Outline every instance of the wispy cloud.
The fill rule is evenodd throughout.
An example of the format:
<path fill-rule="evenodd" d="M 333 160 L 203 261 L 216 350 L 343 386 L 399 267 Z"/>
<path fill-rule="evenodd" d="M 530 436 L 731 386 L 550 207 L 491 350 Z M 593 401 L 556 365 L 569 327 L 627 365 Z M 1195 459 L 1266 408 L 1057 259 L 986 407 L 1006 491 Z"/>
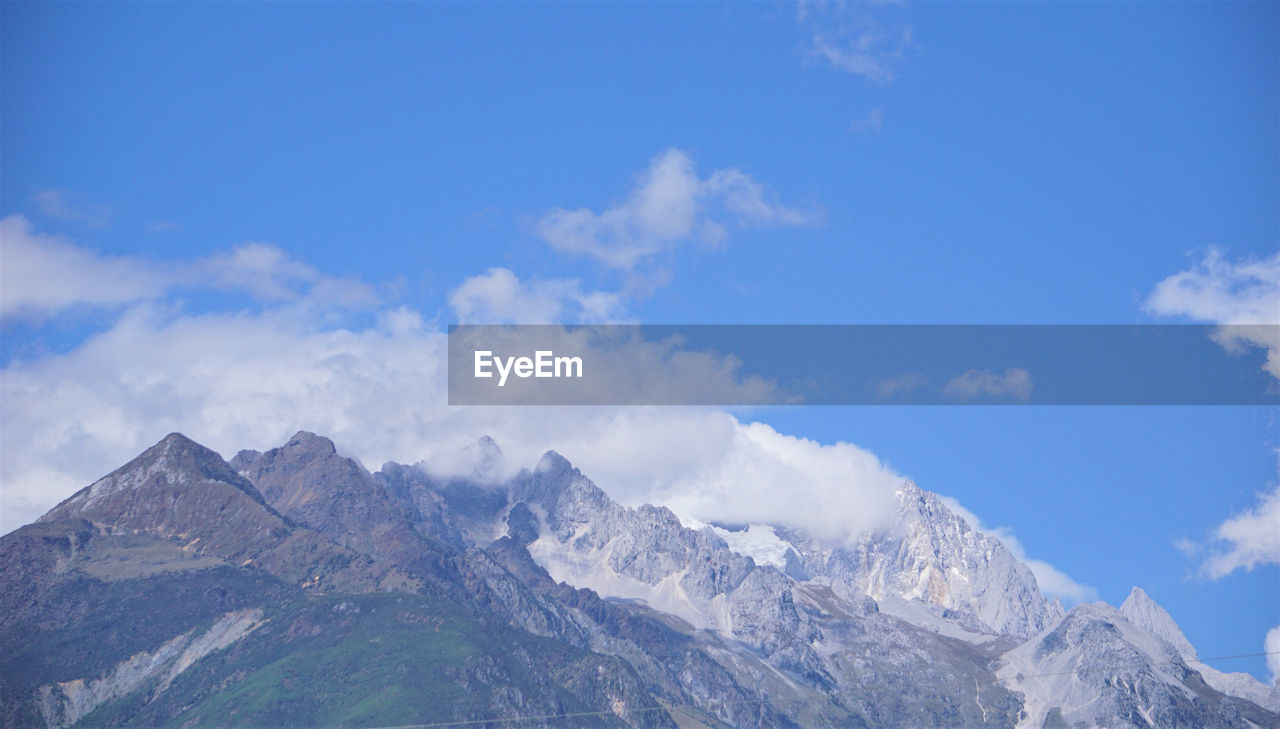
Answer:
<path fill-rule="evenodd" d="M 882 129 L 883 125 L 883 109 L 880 107 L 875 107 L 870 110 L 866 116 L 851 123 L 851 130 L 857 132 L 879 133 Z"/>
<path fill-rule="evenodd" d="M 886 378 L 876 383 L 874 387 L 874 396 L 877 401 L 888 401 L 901 394 L 909 393 L 928 384 L 928 378 L 919 373 L 911 372 L 899 376 Z"/>
<path fill-rule="evenodd" d="M 1218 341 L 1229 348 L 1245 342 L 1266 349 L 1268 354 L 1265 369 L 1280 380 L 1280 322 L 1280 251 L 1269 257 L 1231 261 L 1226 259 L 1220 250 L 1212 248 L 1189 269 L 1170 276 L 1157 284 L 1144 303 L 1147 312 L 1161 316 L 1183 316 L 1194 320 L 1232 326 L 1230 330 L 1224 330 Z"/>
<path fill-rule="evenodd" d="M 806 0 L 798 4 L 798 21 L 807 38 L 807 53 L 836 69 L 882 83 L 893 81 L 904 58 L 913 49 L 912 28 L 906 17 L 904 3 L 862 2 L 850 0 Z"/>
<path fill-rule="evenodd" d="M 1022 402 L 1029 401 L 1033 386 L 1031 375 L 1027 370 L 1020 368 L 1008 368 L 1002 374 L 986 370 L 971 369 L 950 380 L 943 389 L 946 394 L 959 400 L 996 399 L 1010 398 Z"/>
<path fill-rule="evenodd" d="M 309 299 L 319 303 L 355 308 L 373 306 L 378 298 L 372 287 L 353 278 L 331 276 L 292 256 L 276 245 L 250 240 L 193 262 L 179 264 L 174 285 L 199 286 L 242 291 L 259 300 L 276 302 Z"/>
<path fill-rule="evenodd" d="M 81 205 L 73 203 L 63 191 L 55 189 L 36 191 L 30 200 L 39 215 L 55 221 L 65 223 L 69 222 L 82 223 L 94 228 L 105 228 L 111 224 L 111 209 L 104 204 Z"/>
<path fill-rule="evenodd" d="M 598 213 L 588 208 L 556 208 L 543 215 L 537 223 L 537 232 L 552 248 L 562 253 L 585 255 L 615 269 L 632 269 L 638 264 L 676 246 L 693 242 L 711 246 L 723 245 L 734 228 L 807 225 L 822 219 L 821 209 L 780 204 L 773 193 L 747 173 L 735 168 L 718 169 L 705 178 L 698 175 L 690 154 L 678 149 L 668 149 L 654 158 L 622 201 Z"/>
<path fill-rule="evenodd" d="M 351 279 L 331 276 L 293 258 L 277 246 L 258 242 L 243 243 L 204 258 L 158 262 L 135 256 L 110 256 L 79 245 L 64 236 L 41 233 L 22 215 L 12 215 L 0 220 L 0 254 L 4 264 L 0 274 L 0 319 L 20 318 L 39 321 L 76 307 L 116 307 L 160 299 L 182 289 L 237 290 L 263 301 L 292 301 L 324 306 L 369 307 L 377 298 L 372 288 Z"/>

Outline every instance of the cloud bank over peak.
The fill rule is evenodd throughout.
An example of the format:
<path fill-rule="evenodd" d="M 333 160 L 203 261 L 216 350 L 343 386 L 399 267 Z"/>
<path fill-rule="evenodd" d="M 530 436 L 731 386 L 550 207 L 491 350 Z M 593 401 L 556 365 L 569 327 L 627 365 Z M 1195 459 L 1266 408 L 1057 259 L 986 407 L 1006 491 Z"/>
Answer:
<path fill-rule="evenodd" d="M 545 450 L 558 450 L 623 504 L 664 503 L 683 517 L 705 521 L 778 524 L 802 529 L 823 540 L 854 540 L 891 522 L 897 513 L 895 491 L 904 478 L 870 452 L 849 443 L 827 444 L 787 435 L 716 408 L 449 407 L 447 398 L 446 337 L 438 322 L 409 307 L 386 304 L 363 282 L 331 277 L 267 244 L 247 243 L 197 259 L 160 262 L 97 253 L 57 236 L 38 234 L 24 218 L 4 218 L 5 314 L 36 311 L 49 318 L 81 305 L 106 308 L 109 324 L 66 351 L 11 358 L 0 373 L 3 502 L 0 506 L 0 531 L 9 531 L 37 517 L 65 497 L 130 459 L 169 432 L 179 431 L 224 454 L 279 444 L 300 429 L 326 434 L 357 460 L 375 467 L 388 460 L 444 464 L 488 434 L 503 452 L 492 478 L 534 465 Z M 575 279 L 522 281 L 507 269 L 495 268 L 461 283 L 449 300 L 459 315 L 502 321 L 611 316 L 618 300 L 582 288 Z M 723 195 L 720 203 L 740 218 L 767 216 L 747 180 L 729 173 L 699 181 L 718 191 L 747 191 L 743 196 Z M 176 304 L 175 294 L 187 287 L 251 296 L 231 296 L 220 308 L 194 313 Z M 7 283 L 16 276 L 55 283 L 63 298 L 42 301 L 39 291 Z M 325 307 L 363 306 L 367 317 L 333 317 Z M 1045 578 L 1046 590 L 1067 593 Z M 658 348 L 657 356 L 680 355 Z"/>

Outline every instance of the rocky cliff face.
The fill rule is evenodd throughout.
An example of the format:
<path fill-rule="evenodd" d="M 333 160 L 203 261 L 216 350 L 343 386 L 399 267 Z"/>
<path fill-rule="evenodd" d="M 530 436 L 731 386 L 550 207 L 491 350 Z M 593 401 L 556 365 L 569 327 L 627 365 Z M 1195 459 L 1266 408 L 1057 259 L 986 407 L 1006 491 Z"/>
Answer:
<path fill-rule="evenodd" d="M 891 528 L 852 543 L 827 544 L 776 525 L 687 527 L 664 506 L 623 507 L 554 451 L 508 482 L 496 479 L 497 445 L 485 438 L 473 448 L 477 468 L 469 476 L 440 478 L 430 469 L 388 463 L 372 475 L 324 438 L 303 432 L 268 452 L 242 451 L 230 463 L 176 433 L 64 502 L 36 523 L 0 539 L 0 718 L 4 726 L 189 725 L 380 725 L 540 717 L 529 724 L 560 727 L 565 713 L 599 726 L 1134 727 L 1280 727 L 1273 687 L 1202 665 L 1170 615 L 1139 589 L 1118 610 L 1098 603 L 1066 613 L 1041 595 L 1031 574 L 996 538 L 976 532 L 935 495 L 906 483 L 898 492 L 898 518 Z"/>

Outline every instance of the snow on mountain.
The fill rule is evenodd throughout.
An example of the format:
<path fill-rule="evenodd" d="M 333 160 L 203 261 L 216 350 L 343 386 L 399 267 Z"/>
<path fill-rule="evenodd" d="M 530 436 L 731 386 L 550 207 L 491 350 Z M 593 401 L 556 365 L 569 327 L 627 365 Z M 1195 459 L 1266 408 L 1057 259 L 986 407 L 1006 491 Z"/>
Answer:
<path fill-rule="evenodd" d="M 795 530 L 782 530 L 781 536 L 797 547 L 800 565 L 791 574 L 829 584 L 841 595 L 866 594 L 877 600 L 893 597 L 936 605 L 963 619 L 971 617 L 978 629 L 992 634 L 1022 637 L 1032 635 L 1062 615 L 1061 605 L 1047 600 L 1039 590 L 1034 576 L 998 539 L 972 529 L 966 520 L 949 509 L 938 496 L 908 481 L 897 490 L 898 505 L 897 520 L 890 529 L 869 536 L 852 545 L 824 545 Z"/>
<path fill-rule="evenodd" d="M 785 571 L 787 564 L 786 556 L 789 551 L 794 551 L 794 546 L 779 537 L 773 527 L 768 525 L 752 524 L 742 528 L 732 529 L 713 524 L 704 527 L 694 526 L 692 528 L 707 528 L 723 540 L 731 550 L 739 554 L 750 557 L 759 565 L 770 565 Z"/>

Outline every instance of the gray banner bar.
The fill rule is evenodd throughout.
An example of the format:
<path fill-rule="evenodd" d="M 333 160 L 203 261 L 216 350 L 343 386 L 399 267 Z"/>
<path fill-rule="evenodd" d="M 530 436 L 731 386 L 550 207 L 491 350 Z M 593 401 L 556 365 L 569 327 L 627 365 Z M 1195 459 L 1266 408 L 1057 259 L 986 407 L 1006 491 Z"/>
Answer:
<path fill-rule="evenodd" d="M 1280 325 L 1249 326 L 939 325 L 692 325 L 529 326 L 453 325 L 448 334 L 448 388 L 450 405 L 1009 405 L 1280 405 Z"/>

